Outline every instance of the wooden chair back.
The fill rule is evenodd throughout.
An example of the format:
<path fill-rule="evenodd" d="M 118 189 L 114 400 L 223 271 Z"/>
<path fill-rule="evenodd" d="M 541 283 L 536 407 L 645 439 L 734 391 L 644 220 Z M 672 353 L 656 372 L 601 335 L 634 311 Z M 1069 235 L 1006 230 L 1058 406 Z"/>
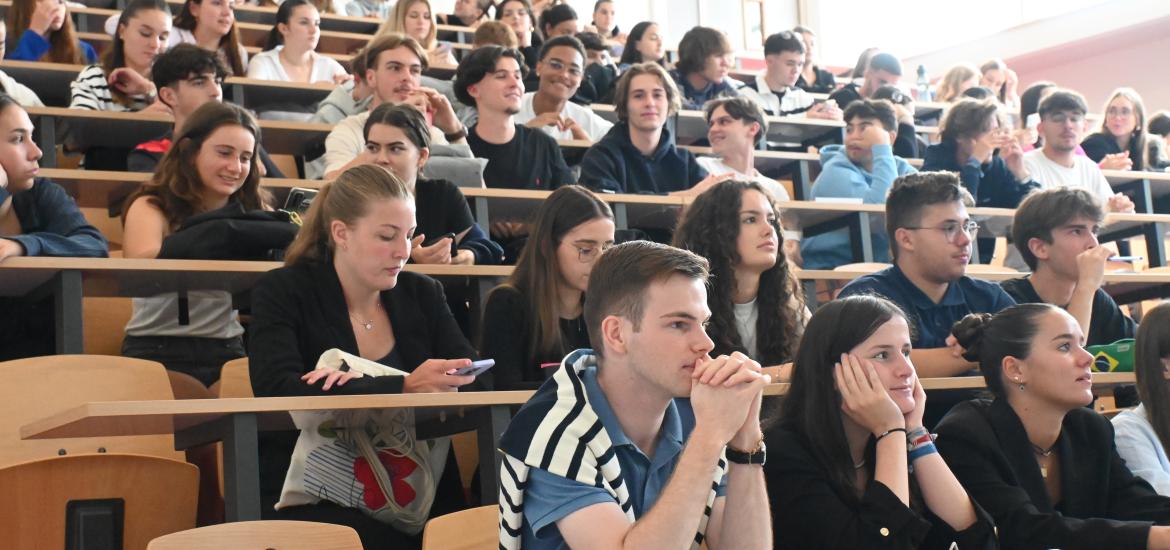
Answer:
<path fill-rule="evenodd" d="M 0 468 L 0 483 L 4 496 L 0 501 L 0 533 L 4 533 L 4 546 L 8 548 L 66 548 L 67 508 L 70 502 L 106 499 L 121 499 L 123 508 L 122 529 L 123 549 L 143 550 L 151 540 L 162 535 L 191 528 L 195 526 L 198 476 L 198 468 L 184 462 L 150 456 L 127 454 L 88 454 L 46 458 Z"/>
<path fill-rule="evenodd" d="M 497 505 L 488 505 L 439 516 L 428 521 L 424 529 L 422 543 L 422 550 L 496 550 L 499 546 L 499 509 Z"/>
<path fill-rule="evenodd" d="M 151 541 L 146 550 L 221 550 L 227 548 L 235 550 L 362 550 L 361 541 L 356 531 L 349 527 L 340 525 L 300 521 L 274 521 L 261 521 L 234 522 L 188 530 L 163 536 Z"/>
<path fill-rule="evenodd" d="M 58 355 L 0 362 L 0 376 L 5 382 L 5 397 L 0 400 L 0 466 L 49 457 L 102 452 L 117 453 L 133 453 L 182 460 L 184 455 L 174 449 L 173 434 L 134 436 L 21 440 L 19 431 L 22 426 L 92 401 L 158 400 L 173 398 L 169 377 L 160 363 L 130 358 L 96 355 Z"/>
<path fill-rule="evenodd" d="M 218 388 L 218 396 L 222 398 L 250 398 L 255 397 L 251 385 L 248 358 L 244 357 L 226 362 L 222 367 Z"/>

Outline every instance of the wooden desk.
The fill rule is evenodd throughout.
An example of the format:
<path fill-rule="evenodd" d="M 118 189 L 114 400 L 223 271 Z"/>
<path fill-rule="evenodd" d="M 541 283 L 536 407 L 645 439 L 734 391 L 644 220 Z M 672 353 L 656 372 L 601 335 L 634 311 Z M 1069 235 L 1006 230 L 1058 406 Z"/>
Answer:
<path fill-rule="evenodd" d="M 145 297 L 168 292 L 184 293 L 191 290 L 220 290 L 240 295 L 251 289 L 259 278 L 269 271 L 283 265 L 278 262 L 178 260 L 98 258 L 13 257 L 0 262 L 0 296 L 27 297 L 52 297 L 54 304 L 57 353 L 83 353 L 82 297 Z M 465 266 L 408 264 L 406 270 L 438 277 L 474 277 L 480 284 L 479 291 L 489 290 L 494 282 L 511 274 L 512 266 Z"/>
<path fill-rule="evenodd" d="M 263 111 L 265 106 L 274 105 L 287 105 L 291 104 L 316 107 L 319 102 L 327 97 L 338 85 L 331 82 L 297 83 L 274 80 L 269 80 L 235 77 L 228 77 L 224 83 L 224 101 L 228 101 L 255 111 Z"/>
<path fill-rule="evenodd" d="M 1101 170 L 1114 191 L 1125 193 L 1135 202 L 1135 211 L 1151 213 L 1155 212 L 1156 203 L 1170 195 L 1170 172 L 1144 171 Z"/>
<path fill-rule="evenodd" d="M 615 218 L 615 226 L 619 229 L 627 229 L 631 227 L 647 227 L 673 229 L 684 204 L 682 197 L 657 195 L 617 194 L 599 193 L 598 197 L 612 206 Z M 551 195 L 550 191 L 474 188 L 465 187 L 460 189 L 472 202 L 476 221 L 486 227 L 493 221 L 514 220 L 526 220 L 531 221 L 544 199 Z"/>
<path fill-rule="evenodd" d="M 448 420 L 426 426 L 428 434 L 452 433 L 474 427 L 478 436 L 481 495 L 487 502 L 495 498 L 500 457 L 496 452 L 500 437 L 510 420 L 510 407 L 526 402 L 533 392 L 529 391 L 453 393 L 189 400 L 98 402 L 81 405 L 20 427 L 21 439 L 42 439 L 163 434 L 174 433 L 177 450 L 220 440 L 224 441 L 225 507 L 228 521 L 256 520 L 260 517 L 258 434 L 259 430 L 290 429 L 288 411 L 313 411 L 411 408 L 447 413 Z M 957 377 L 953 378 L 921 379 L 926 391 L 985 388 L 983 377 Z M 1094 373 L 1094 389 L 1134 383 L 1134 373 Z M 768 385 L 764 392 L 769 397 L 782 396 L 789 390 L 789 383 Z M 420 434 L 426 422 L 420 422 Z"/>
<path fill-rule="evenodd" d="M 821 145 L 829 143 L 843 143 L 844 131 L 844 122 L 818 119 L 768 116 L 769 129 L 766 138 L 769 143 L 788 146 Z M 708 127 L 704 114 L 700 111 L 682 110 L 674 116 L 676 140 L 679 145 L 687 145 L 706 138 Z M 609 121 L 616 124 L 618 120 L 614 106 L 594 103 L 590 106 L 596 114 Z"/>
<path fill-rule="evenodd" d="M 70 143 L 82 149 L 92 145 L 131 148 L 142 142 L 159 137 L 167 133 L 174 124 L 171 116 L 152 113 L 98 111 L 52 107 L 26 109 L 36 124 L 39 140 L 38 144 L 45 154 L 40 163 L 46 167 L 56 167 L 56 145 L 61 142 L 60 137 L 67 130 Z M 323 144 L 325 138 L 332 129 L 331 125 L 284 121 L 260 120 L 261 141 L 269 153 L 312 157 Z"/>

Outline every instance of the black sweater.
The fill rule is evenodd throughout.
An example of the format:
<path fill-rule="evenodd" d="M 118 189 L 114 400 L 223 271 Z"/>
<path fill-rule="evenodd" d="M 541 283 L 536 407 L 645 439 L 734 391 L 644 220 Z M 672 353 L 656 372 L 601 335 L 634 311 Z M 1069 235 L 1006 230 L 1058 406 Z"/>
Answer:
<path fill-rule="evenodd" d="M 495 388 L 501 390 L 535 389 L 555 372 L 554 368 L 541 368 L 541 364 L 558 363 L 570 352 L 576 349 L 590 347 L 588 332 L 582 316 L 575 319 L 561 319 L 559 325 L 566 349 L 554 354 L 535 356 L 530 355 L 532 328 L 536 321 L 529 317 L 529 300 L 516 288 L 505 284 L 496 288 L 490 295 L 485 306 L 480 349 L 484 358 L 494 359 L 496 364 L 492 371 Z"/>
<path fill-rule="evenodd" d="M 1001 547 L 1011 549 L 1045 549 L 1086 550 L 1103 548 L 1145 550 L 1151 524 L 1170 525 L 1170 498 L 1158 495 L 1147 482 L 1131 473 L 1115 450 L 1113 425 L 1102 416 L 1087 408 L 1076 407 L 1065 416 L 1057 445 L 1061 476 L 1061 503 L 1052 503 L 1023 425 L 1013 409 L 1003 399 L 968 401 L 955 406 L 938 425 L 936 445 L 953 472 L 971 496 L 990 513 L 998 527 Z"/>
<path fill-rule="evenodd" d="M 869 447 L 870 481 L 860 497 L 843 494 L 829 481 L 828 473 L 813 453 L 806 439 L 787 425 L 781 424 L 767 432 L 767 444 L 771 452 L 764 469 L 773 518 L 774 548 L 779 549 L 931 549 L 948 550 L 954 541 L 962 549 L 992 549 L 997 547 L 992 521 L 986 512 L 974 503 L 977 523 L 957 533 L 928 510 L 918 511 L 921 500 L 915 490 L 911 501 L 914 507 L 908 507 L 884 484 L 873 479 L 873 444 Z"/>
<path fill-rule="evenodd" d="M 1123 152 L 1112 135 L 1101 132 L 1088 136 L 1081 144 L 1086 156 L 1095 162 L 1100 163 L 1106 155 L 1119 153 Z M 1139 171 L 1145 169 L 1144 157 L 1145 153 L 1137 139 L 1131 138 L 1129 144 L 1129 158 L 1133 161 L 1132 170 Z"/>

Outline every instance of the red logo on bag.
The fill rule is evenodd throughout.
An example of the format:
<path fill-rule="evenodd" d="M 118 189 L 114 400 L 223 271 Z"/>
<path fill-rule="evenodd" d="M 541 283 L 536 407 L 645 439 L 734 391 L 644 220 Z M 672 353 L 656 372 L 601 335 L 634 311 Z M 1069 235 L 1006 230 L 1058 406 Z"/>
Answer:
<path fill-rule="evenodd" d="M 405 481 L 418 467 L 417 463 L 406 457 L 396 455 L 387 450 L 378 451 L 378 456 L 389 477 L 396 504 L 401 507 L 409 505 L 416 497 L 416 493 L 412 486 Z M 354 473 L 357 480 L 364 485 L 363 500 L 366 506 L 372 510 L 378 510 L 384 507 L 387 501 L 367 460 L 363 457 L 357 457 L 354 462 Z"/>

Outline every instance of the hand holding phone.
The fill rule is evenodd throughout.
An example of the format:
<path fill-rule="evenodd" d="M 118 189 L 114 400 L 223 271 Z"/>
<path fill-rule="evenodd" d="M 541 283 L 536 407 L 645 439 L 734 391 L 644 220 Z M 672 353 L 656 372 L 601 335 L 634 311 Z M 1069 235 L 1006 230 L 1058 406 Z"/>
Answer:
<path fill-rule="evenodd" d="M 472 362 L 471 366 L 457 369 L 454 370 L 451 374 L 462 376 L 477 376 L 485 372 L 493 367 L 495 363 L 494 359 L 486 359 Z"/>

